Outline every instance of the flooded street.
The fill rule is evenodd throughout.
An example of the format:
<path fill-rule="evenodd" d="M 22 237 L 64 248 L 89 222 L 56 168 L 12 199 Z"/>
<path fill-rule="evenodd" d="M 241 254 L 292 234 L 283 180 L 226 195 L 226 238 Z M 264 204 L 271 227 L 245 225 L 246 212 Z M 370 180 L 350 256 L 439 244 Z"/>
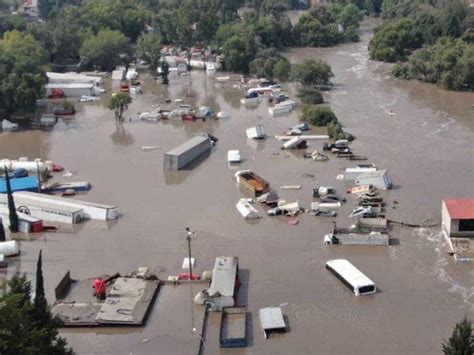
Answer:
<path fill-rule="evenodd" d="M 43 267 L 47 299 L 54 302 L 54 288 L 67 270 L 78 279 L 117 272 L 126 273 L 145 265 L 162 278 L 180 273 L 182 261 L 187 254 L 185 226 L 197 231 L 197 238 L 191 242 L 198 272 L 211 269 L 217 255 L 239 256 L 243 284 L 239 292 L 239 303 L 247 306 L 252 315 L 248 330 L 249 346 L 239 351 L 218 349 L 215 319 L 210 319 L 205 354 L 441 354 L 441 341 L 450 336 L 453 325 L 465 315 L 474 318 L 474 264 L 457 263 L 448 255 L 440 228 L 403 228 L 396 225 L 391 232 L 397 243 L 387 247 L 325 246 L 322 237 L 331 229 L 332 224 L 306 214 L 301 215 L 297 226 L 286 225 L 285 219 L 265 217 L 253 222 L 244 221 L 234 206 L 242 195 L 232 178 L 236 170 L 251 169 L 266 179 L 282 198 L 290 202 L 297 200 L 306 208 L 310 207 L 312 187 L 329 184 L 342 193 L 347 185 L 335 176 L 356 163 L 334 158 L 324 164 L 301 158 L 301 153 L 280 152 L 280 142 L 273 138 L 257 142 L 246 139 L 245 128 L 262 123 L 270 138 L 298 122 L 298 114 L 271 118 L 265 101 L 252 110 L 241 106 L 242 91 L 229 85 L 223 88 L 201 72 L 192 72 L 191 77 L 172 77 L 168 87 L 158 86 L 149 78 L 144 85 L 145 94 L 137 97 L 125 113 L 127 120 L 123 125 L 116 125 L 113 112 L 106 109 L 107 99 L 91 104 L 77 104 L 78 113 L 71 121 L 61 121 L 52 132 L 33 131 L 0 134 L 0 158 L 37 157 L 54 160 L 77 174 L 70 178 L 56 177 L 62 181 L 90 181 L 94 188 L 79 199 L 116 205 L 124 216 L 111 224 L 92 221 L 79 225 L 74 233 L 43 234 L 21 244 L 22 255 L 3 272 L 9 277 L 16 272 L 25 272 L 33 281 L 39 248 L 43 250 Z M 324 59 L 333 67 L 335 88 L 325 96 L 346 130 L 358 137 L 352 145 L 356 154 L 367 155 L 378 167 L 389 169 L 395 185 L 388 197 L 387 215 L 390 219 L 415 223 L 439 217 L 443 197 L 474 196 L 474 94 L 447 92 L 430 85 L 392 79 L 389 66 L 368 60 L 367 45 L 372 32 L 364 26 L 360 42 L 322 49 L 293 49 L 286 54 L 293 63 L 312 57 Z M 194 284 L 187 303 L 168 294 L 156 301 L 145 328 L 68 329 L 61 332 L 79 354 L 196 354 L 197 334 L 191 329 L 200 325 L 192 310 L 191 297 L 200 290 Z M 138 112 L 149 111 L 166 98 L 183 98 L 185 103 L 210 106 L 216 111 L 227 111 L 231 118 L 216 121 L 144 123 L 136 119 Z M 172 172 L 163 171 L 163 153 L 205 130 L 220 139 L 210 156 L 194 169 Z M 357 298 L 324 269 L 326 260 L 347 258 L 377 283 L 379 293 Z M 263 307 L 288 303 L 282 307 L 290 332 L 276 339 L 264 340 L 257 312 Z M 228 149 L 240 149 L 244 161 L 239 168 L 227 166 L 226 158 Z M 338 226 L 349 226 L 351 222 L 347 215 L 357 203 L 350 198 L 337 217 Z M 172 308 L 183 310 L 179 315 L 188 326 L 167 331 L 166 324 L 176 324 Z M 278 186 L 301 183 L 302 190 L 282 191 Z M 322 148 L 322 142 L 308 141 L 308 151 Z M 162 149 L 142 152 L 141 145 L 159 145 Z M 170 307 L 164 312 L 157 311 L 161 307 Z"/>

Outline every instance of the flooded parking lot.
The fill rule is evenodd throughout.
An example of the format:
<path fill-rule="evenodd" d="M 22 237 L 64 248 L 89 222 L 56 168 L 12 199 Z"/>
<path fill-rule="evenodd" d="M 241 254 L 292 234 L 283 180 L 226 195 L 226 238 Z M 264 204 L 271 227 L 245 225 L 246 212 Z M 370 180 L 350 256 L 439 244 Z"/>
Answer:
<path fill-rule="evenodd" d="M 444 240 L 440 228 L 410 229 L 395 226 L 391 233 L 397 242 L 388 247 L 326 246 L 321 241 L 333 224 L 306 214 L 300 216 L 298 226 L 287 225 L 282 218 L 264 218 L 250 223 L 242 219 L 235 207 L 241 193 L 232 178 L 237 168 L 227 166 L 226 158 L 228 149 L 240 149 L 244 161 L 238 169 L 251 169 L 269 181 L 284 199 L 310 207 L 312 187 L 328 184 L 343 192 L 346 186 L 334 177 L 355 163 L 336 159 L 319 163 L 290 152 L 282 153 L 278 140 L 250 141 L 245 137 L 245 128 L 262 123 L 270 138 L 298 122 L 298 113 L 271 118 L 265 101 L 255 108 L 244 108 L 240 103 L 242 91 L 229 85 L 223 88 L 202 72 L 193 72 L 190 77 L 172 78 L 169 87 L 157 86 L 151 78 L 146 79 L 143 95 L 137 96 L 125 115 L 134 119 L 118 126 L 104 99 L 94 104 L 78 104 L 78 113 L 71 121 L 61 121 L 52 132 L 32 131 L 1 134 L 0 139 L 1 158 L 40 157 L 61 163 L 69 170 L 78 172 L 69 180 L 90 180 L 94 187 L 83 199 L 118 206 L 124 217 L 112 223 L 87 222 L 74 233 L 46 234 L 21 243 L 22 256 L 10 264 L 5 276 L 22 271 L 33 279 L 38 250 L 43 248 L 43 268 L 48 301 L 53 302 L 54 288 L 67 269 L 79 279 L 117 271 L 125 273 L 145 265 L 163 277 L 181 272 L 181 264 L 188 251 L 184 228 L 188 226 L 198 233 L 192 244 L 198 272 L 211 269 L 217 255 L 239 255 L 243 284 L 239 292 L 239 303 L 246 304 L 252 313 L 248 347 L 237 352 L 227 350 L 220 353 L 265 354 L 439 354 L 441 341 L 450 335 L 453 325 L 465 315 L 474 316 L 474 266 L 455 262 L 445 252 Z M 389 66 L 369 61 L 366 48 L 371 31 L 363 27 L 362 42 L 323 49 L 295 49 L 286 53 L 293 63 L 312 56 L 324 59 L 333 67 L 335 88 L 325 96 L 347 131 L 358 137 L 352 145 L 356 154 L 366 155 L 381 168 L 388 168 L 395 185 L 388 198 L 387 215 L 392 219 L 415 223 L 439 217 L 442 197 L 474 196 L 474 144 L 473 93 L 446 92 L 426 84 L 391 79 Z M 62 333 L 79 354 L 196 354 L 193 312 L 176 312 L 181 321 L 174 321 L 169 310 L 162 313 L 156 308 L 167 307 L 192 310 L 190 303 L 167 294 L 154 307 L 144 328 L 84 329 L 67 330 Z M 230 113 L 230 118 L 215 121 L 145 123 L 136 119 L 138 112 L 148 111 L 163 102 L 164 98 L 182 98 L 191 105 L 205 105 Z M 174 172 L 163 171 L 163 153 L 204 131 L 214 134 L 219 140 L 211 155 L 194 169 Z M 377 283 L 378 294 L 356 298 L 324 269 L 325 261 L 335 258 L 347 258 Z M 283 308 L 290 332 L 277 339 L 265 340 L 257 317 L 259 308 L 287 303 Z M 209 339 L 204 353 L 217 354 L 219 350 L 211 318 Z M 350 200 L 341 210 L 337 225 L 348 226 L 352 222 L 346 217 L 356 203 Z M 302 184 L 302 190 L 278 190 L 279 185 Z M 308 151 L 322 148 L 322 141 L 310 141 Z M 159 145 L 161 149 L 143 152 L 141 145 Z M 173 322 L 174 333 L 165 331 L 167 322 Z M 200 290 L 193 285 L 189 298 Z"/>

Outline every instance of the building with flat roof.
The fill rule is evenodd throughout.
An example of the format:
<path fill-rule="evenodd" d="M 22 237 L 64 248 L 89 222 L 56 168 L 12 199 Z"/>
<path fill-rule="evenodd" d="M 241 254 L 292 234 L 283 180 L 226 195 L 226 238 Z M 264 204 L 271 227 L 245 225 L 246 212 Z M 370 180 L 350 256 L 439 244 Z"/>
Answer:
<path fill-rule="evenodd" d="M 450 198 L 442 200 L 442 228 L 451 249 L 451 253 L 455 256 L 457 260 L 474 260 L 474 198 L 464 198 L 460 199 Z"/>

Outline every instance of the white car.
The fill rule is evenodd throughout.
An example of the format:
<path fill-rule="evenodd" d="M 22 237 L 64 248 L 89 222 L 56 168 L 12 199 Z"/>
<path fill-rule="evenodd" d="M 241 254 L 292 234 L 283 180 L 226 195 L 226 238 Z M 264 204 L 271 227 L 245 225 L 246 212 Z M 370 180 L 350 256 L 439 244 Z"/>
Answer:
<path fill-rule="evenodd" d="M 354 217 L 362 217 L 368 215 L 373 215 L 374 213 L 372 206 L 368 206 L 364 207 L 365 206 L 361 206 L 356 208 L 350 213 L 349 217 L 351 218 Z"/>

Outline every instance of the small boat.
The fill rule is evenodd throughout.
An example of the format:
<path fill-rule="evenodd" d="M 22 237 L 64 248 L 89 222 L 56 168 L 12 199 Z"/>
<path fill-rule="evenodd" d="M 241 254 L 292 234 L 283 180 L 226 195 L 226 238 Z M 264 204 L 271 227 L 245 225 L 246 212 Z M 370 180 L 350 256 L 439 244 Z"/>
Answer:
<path fill-rule="evenodd" d="M 240 199 L 236 205 L 236 207 L 239 212 L 244 218 L 249 219 L 256 219 L 261 218 L 260 214 L 258 212 L 248 201 L 244 199 Z"/>

